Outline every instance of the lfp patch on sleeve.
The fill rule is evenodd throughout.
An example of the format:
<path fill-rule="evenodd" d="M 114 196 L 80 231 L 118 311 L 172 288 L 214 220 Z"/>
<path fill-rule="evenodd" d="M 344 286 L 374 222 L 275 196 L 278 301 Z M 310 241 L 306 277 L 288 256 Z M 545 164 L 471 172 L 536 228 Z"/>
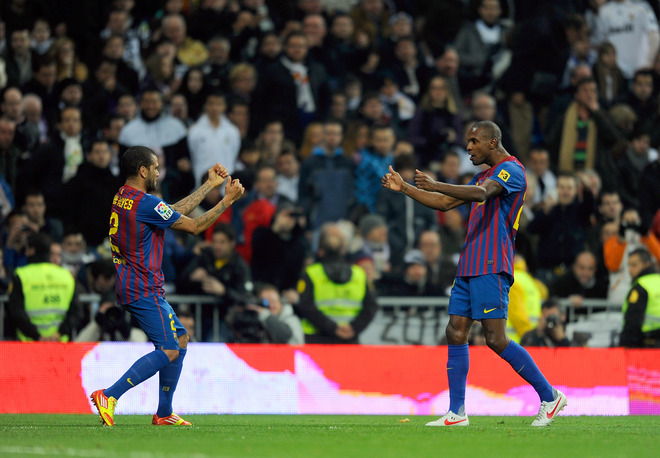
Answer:
<path fill-rule="evenodd" d="M 166 204 L 162 201 L 153 209 L 165 220 L 168 220 L 173 214 L 173 210 Z"/>
<path fill-rule="evenodd" d="M 507 182 L 510 177 L 510 173 L 505 170 L 501 170 L 497 176 L 505 182 Z"/>

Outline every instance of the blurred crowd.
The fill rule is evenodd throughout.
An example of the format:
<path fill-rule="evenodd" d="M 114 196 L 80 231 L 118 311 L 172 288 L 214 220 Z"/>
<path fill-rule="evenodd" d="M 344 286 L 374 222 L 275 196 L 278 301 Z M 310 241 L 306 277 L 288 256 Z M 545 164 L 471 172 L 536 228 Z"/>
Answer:
<path fill-rule="evenodd" d="M 119 160 L 125 148 L 143 144 L 158 153 L 161 169 L 157 193 L 173 204 L 205 181 L 208 168 L 218 161 L 246 186 L 246 195 L 199 238 L 167 230 L 163 264 L 167 293 L 216 296 L 216 306 L 204 308 L 201 340 L 211 340 L 214 308 L 223 325 L 213 334 L 225 341 L 302 342 L 299 323 L 291 333 L 266 328 L 267 319 L 281 315 L 296 318 L 302 272 L 318 258 L 323 230 L 333 225 L 343 237 L 342 257 L 363 269 L 377 296 L 448 296 L 466 231 L 467 206 L 441 214 L 382 188 L 379 181 L 391 165 L 409 182 L 418 169 L 449 183 L 465 184 L 478 172 L 465 155 L 464 133 L 475 121 L 492 120 L 502 128 L 504 147 L 526 166 L 528 186 L 516 244 L 518 272 L 526 272 L 537 289 L 538 309 L 517 332 L 521 336 L 536 325 L 544 298 L 567 298 L 578 313 L 585 298 L 598 298 L 623 305 L 635 280 L 627 267 L 630 253 L 644 247 L 654 263 L 660 260 L 660 129 L 660 36 L 657 20 L 659 2 L 640 0 L 190 0 L 58 0 L 6 0 L 0 3 L 0 222 L 1 242 L 0 293 L 6 293 L 16 270 L 28 264 L 28 240 L 36 233 L 50 237 L 50 261 L 72 271 L 78 293 L 97 293 L 102 300 L 67 316 L 74 333 L 89 339 L 136 340 L 142 338 L 113 302 L 114 275 L 107 234 L 112 199 L 120 185 Z M 222 197 L 222 188 L 209 194 L 196 212 L 209 209 Z M 194 322 L 192 308 L 182 304 L 177 311 L 185 322 Z M 8 314 L 4 336 L 17 337 Z"/>

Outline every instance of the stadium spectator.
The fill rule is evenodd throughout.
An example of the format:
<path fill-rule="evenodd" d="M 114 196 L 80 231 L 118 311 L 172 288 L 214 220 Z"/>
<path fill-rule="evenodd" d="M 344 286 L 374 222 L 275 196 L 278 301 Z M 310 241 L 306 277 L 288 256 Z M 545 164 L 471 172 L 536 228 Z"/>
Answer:
<path fill-rule="evenodd" d="M 215 226 L 210 247 L 202 249 L 201 253 L 195 257 L 187 267 L 181 276 L 179 288 L 182 292 L 196 294 L 205 294 L 214 296 L 219 303 L 204 306 L 202 310 L 202 341 L 210 341 L 214 339 L 213 330 L 218 324 L 214 324 L 214 309 L 216 309 L 220 320 L 219 337 L 223 342 L 230 339 L 228 328 L 221 326 L 228 309 L 247 293 L 246 284 L 250 279 L 249 265 L 235 252 L 236 238 L 235 232 L 230 225 L 221 223 Z"/>
<path fill-rule="evenodd" d="M 87 67 L 79 58 L 76 54 L 75 44 L 70 38 L 64 37 L 59 37 L 53 44 L 49 52 L 49 54 L 56 64 L 56 80 L 59 82 L 66 78 L 74 78 L 82 83 L 88 78 L 88 71 Z"/>
<path fill-rule="evenodd" d="M 249 104 L 252 100 L 252 94 L 256 88 L 257 78 L 255 67 L 247 63 L 239 63 L 232 68 L 229 75 L 230 95 L 233 98 L 237 98 Z"/>
<path fill-rule="evenodd" d="M 237 231 L 237 250 L 249 264 L 252 258 L 252 237 L 254 230 L 258 227 L 268 227 L 276 210 L 279 206 L 291 203 L 286 197 L 277 193 L 276 184 L 276 170 L 270 166 L 261 166 L 257 171 L 254 187 L 243 200 L 240 206 L 235 206 L 232 220 Z"/>
<path fill-rule="evenodd" d="M 528 159 L 526 162 L 526 173 L 530 176 L 535 178 L 537 182 L 537 186 L 536 191 L 528 202 L 532 209 L 537 209 L 541 207 L 548 198 L 553 198 L 557 193 L 557 179 L 550 167 L 550 158 L 547 149 L 539 147 L 535 147 L 530 150 L 528 154 Z"/>
<path fill-rule="evenodd" d="M 528 331 L 537 326 L 541 312 L 541 307 L 542 299 L 548 296 L 548 289 L 543 283 L 531 276 L 529 272 L 525 258 L 517 252 L 514 256 L 514 275 L 515 281 L 510 289 L 509 300 L 509 307 L 507 321 L 507 335 L 516 342 L 521 343 L 521 339 Z"/>
<path fill-rule="evenodd" d="M 655 235 L 650 231 L 642 229 L 642 221 L 638 211 L 634 208 L 629 208 L 623 211 L 621 218 L 617 221 L 618 229 L 617 234 L 610 237 L 603 241 L 603 256 L 605 265 L 609 273 L 609 289 L 607 297 L 609 303 L 623 303 L 633 280 L 630 276 L 627 267 L 630 254 L 639 248 L 645 248 L 657 262 L 660 262 L 660 243 Z"/>
<path fill-rule="evenodd" d="M 116 272 L 111 259 L 93 261 L 85 266 L 85 279 L 81 284 L 84 288 L 86 293 L 99 295 L 101 299 L 92 303 L 93 317 L 86 326 L 81 329 L 75 339 L 76 342 L 119 341 L 146 342 L 148 337 L 139 328 L 131 326 L 131 321 L 127 316 L 127 312 L 117 304 L 115 293 Z"/>
<path fill-rule="evenodd" d="M 95 133 L 101 128 L 104 119 L 108 113 L 114 111 L 118 104 L 120 97 L 129 91 L 120 83 L 117 62 L 104 58 L 94 68 L 93 76 L 83 83 L 84 104 L 86 116 L 89 125 L 85 127 L 91 132 Z"/>
<path fill-rule="evenodd" d="M 15 209 L 9 213 L 4 221 L 5 230 L 3 232 L 3 239 L 4 243 L 3 250 L 3 260 L 8 276 L 13 275 L 14 270 L 27 264 L 26 248 L 28 236 L 33 233 L 28 224 L 28 217 L 21 211 Z"/>
<path fill-rule="evenodd" d="M 593 75 L 596 80 L 599 91 L 599 97 L 603 100 L 606 107 L 610 107 L 619 96 L 625 93 L 626 87 L 626 80 L 617 64 L 617 49 L 609 42 L 603 42 L 598 48 L 598 56 L 593 68 Z"/>
<path fill-rule="evenodd" d="M 390 258 L 393 269 L 397 271 L 401 269 L 404 254 L 415 247 L 416 242 L 424 230 L 433 230 L 437 228 L 437 219 L 436 214 L 433 210 L 398 193 L 391 193 L 383 189 L 378 192 L 376 203 L 376 212 L 387 221 L 388 231 L 388 239 L 391 252 Z M 399 172 L 404 180 L 409 183 L 413 182 L 415 171 L 415 160 L 413 154 L 404 154 L 394 158 L 394 166 Z M 465 240 L 463 236 L 461 243 Z"/>
<path fill-rule="evenodd" d="M 131 68 L 138 73 L 140 78 L 144 77 L 146 71 L 144 65 L 141 54 L 142 44 L 140 35 L 137 29 L 131 27 L 132 19 L 129 12 L 123 9 L 115 7 L 109 12 L 106 27 L 101 31 L 99 35 L 102 40 L 109 40 L 113 36 L 118 36 L 123 38 L 124 44 L 122 59 Z"/>
<path fill-rule="evenodd" d="M 121 146 L 118 141 L 120 134 L 126 123 L 125 119 L 121 116 L 117 114 L 109 114 L 104 119 L 102 126 L 100 139 L 105 141 L 107 143 L 111 153 L 110 168 L 114 176 L 119 176 L 120 172 L 119 167 Z"/>
<path fill-rule="evenodd" d="M 74 229 L 68 229 L 63 236 L 61 244 L 62 246 L 62 266 L 70 270 L 74 277 L 77 277 L 80 270 L 83 266 L 97 259 L 97 255 L 88 249 L 87 244 L 81 232 Z"/>
<path fill-rule="evenodd" d="M 16 270 L 13 277 L 10 296 L 7 305 L 8 315 L 15 328 L 17 339 L 21 341 L 38 341 L 65 342 L 69 341 L 81 318 L 81 305 L 77 297 L 75 280 L 71 273 L 66 269 L 49 262 L 51 240 L 46 234 L 34 234 L 27 238 L 26 253 L 29 264 Z"/>
<path fill-rule="evenodd" d="M 521 338 L 521 345 L 527 347 L 570 347 L 572 342 L 567 338 L 564 326 L 565 316 L 561 312 L 560 304 L 556 299 L 550 298 L 541 304 L 541 312 L 535 329 L 529 331 Z"/>
<path fill-rule="evenodd" d="M 450 260 L 456 265 L 458 262 L 458 258 L 464 244 L 466 235 L 466 219 L 460 208 L 450 210 L 444 213 L 442 223 L 439 227 L 439 233 L 441 241 L 442 250 L 445 258 Z"/>
<path fill-rule="evenodd" d="M 343 129 L 341 124 L 334 121 L 326 121 L 323 126 L 323 145 L 314 149 L 311 156 L 303 162 L 300 174 L 298 197 L 308 219 L 310 229 L 315 230 L 319 229 L 323 223 L 347 218 L 355 205 L 354 178 L 354 165 L 352 160 L 345 156 L 341 146 L 343 137 Z"/>
<path fill-rule="evenodd" d="M 24 187 L 25 183 L 18 178 L 23 174 L 29 171 L 22 160 L 23 154 L 19 147 L 13 143 L 16 131 L 16 123 L 4 117 L 0 119 L 0 173 L 5 180 L 13 197 L 20 197 L 20 189 Z"/>
<path fill-rule="evenodd" d="M 346 242 L 340 228 L 334 223 L 325 223 L 320 231 L 318 255 L 320 261 L 306 268 L 298 285 L 300 300 L 297 309 L 302 319 L 302 324 L 305 335 L 305 343 L 332 344 L 340 344 L 357 343 L 360 334 L 372 320 L 377 310 L 376 298 L 371 283 L 367 281 L 366 274 L 362 268 L 352 265 L 345 260 Z"/>
<path fill-rule="evenodd" d="M 549 285 L 557 275 L 561 275 L 573 262 L 577 254 L 585 248 L 586 238 L 586 231 L 590 226 L 590 216 L 593 212 L 593 195 L 584 187 L 582 191 L 582 200 L 578 196 L 578 182 L 576 177 L 570 173 L 562 172 L 557 175 L 557 200 L 547 198 L 540 209 L 534 212 L 534 218 L 527 227 L 528 232 L 539 236 L 537 260 L 539 268 L 536 273 L 537 277 Z"/>
<path fill-rule="evenodd" d="M 116 109 L 116 114 L 122 117 L 125 121 L 127 123 L 131 121 L 136 118 L 137 112 L 137 105 L 136 100 L 134 96 L 130 94 L 126 94 L 119 97 Z"/>
<path fill-rule="evenodd" d="M 367 272 L 369 280 L 378 280 L 391 271 L 392 267 L 390 259 L 391 257 L 391 251 L 388 239 L 388 227 L 385 219 L 380 215 L 373 213 L 366 213 L 359 218 L 358 227 L 362 242 L 359 251 L 353 255 L 354 260 L 357 260 L 356 264 L 360 265 L 359 260 L 366 258 L 371 261 L 372 272 Z"/>
<path fill-rule="evenodd" d="M 177 93 L 183 96 L 187 102 L 188 114 L 191 119 L 195 121 L 201 116 L 209 92 L 208 87 L 204 79 L 204 75 L 200 67 L 192 67 L 183 76 L 180 86 Z"/>
<path fill-rule="evenodd" d="M 608 115 L 601 107 L 598 100 L 596 81 L 592 78 L 584 78 L 577 83 L 573 101 L 550 129 L 547 139 L 553 165 L 559 171 L 576 172 L 594 168 L 600 175 L 606 187 L 616 187 L 616 170 L 612 155 L 613 149 L 621 145 L 622 137 L 618 130 L 614 125 Z"/>
<path fill-rule="evenodd" d="M 366 207 L 369 212 L 375 212 L 377 196 L 381 188 L 380 183 L 380 178 L 387 172 L 388 168 L 393 162 L 393 148 L 396 141 L 396 137 L 393 128 L 389 126 L 382 126 L 375 125 L 370 130 L 370 146 L 360 151 L 356 158 L 355 181 L 355 198 L 358 203 Z"/>
<path fill-rule="evenodd" d="M 300 163 L 294 151 L 295 150 L 283 150 L 277 157 L 275 161 L 275 166 L 277 171 L 277 175 L 276 179 L 277 183 L 276 192 L 287 198 L 292 202 L 297 203 L 300 177 Z"/>
<path fill-rule="evenodd" d="M 43 113 L 50 126 L 55 126 L 59 112 L 58 101 L 59 103 L 59 93 L 56 86 L 56 66 L 54 61 L 47 56 L 43 56 L 34 63 L 33 77 L 20 88 L 24 94 L 33 93 L 40 97 L 43 105 Z"/>
<path fill-rule="evenodd" d="M 418 161 L 419 167 L 426 167 L 429 163 L 442 160 L 447 149 L 453 146 L 462 147 L 462 141 L 463 125 L 454 100 L 450 92 L 447 80 L 439 76 L 435 76 L 430 80 L 428 89 L 421 99 L 415 115 L 408 125 L 408 131 L 409 139 L 414 146 Z"/>
<path fill-rule="evenodd" d="M 125 147 L 144 145 L 153 149 L 158 153 L 162 151 L 161 161 L 165 166 L 160 178 L 163 181 L 169 181 L 182 187 L 170 195 L 164 192 L 168 200 L 175 200 L 186 195 L 194 185 L 194 178 L 191 172 L 191 167 L 186 140 L 187 131 L 183 123 L 165 112 L 162 96 L 159 91 L 153 88 L 148 88 L 141 94 L 139 116 L 128 122 L 121 132 L 118 142 Z"/>
<path fill-rule="evenodd" d="M 229 40 L 221 36 L 214 36 L 208 43 L 208 50 L 209 54 L 207 60 L 201 64 L 202 71 L 209 86 L 209 90 L 222 91 L 226 91 L 229 86 L 229 77 L 233 66 L 230 60 L 231 45 Z"/>
<path fill-rule="evenodd" d="M 217 162 L 222 163 L 231 174 L 236 170 L 236 163 L 241 145 L 240 134 L 237 127 L 229 121 L 225 115 L 226 105 L 225 97 L 218 93 L 210 93 L 206 98 L 204 106 L 204 113 L 190 129 L 187 140 L 192 164 L 192 172 L 197 181 L 208 168 Z M 219 149 L 218 145 L 223 145 Z"/>
<path fill-rule="evenodd" d="M 279 121 L 270 121 L 265 125 L 263 130 L 260 133 L 256 143 L 261 153 L 261 163 L 269 165 L 276 166 L 278 157 L 286 150 L 294 152 L 295 150 L 295 145 L 289 140 L 284 138 L 283 131 L 283 124 Z"/>
<path fill-rule="evenodd" d="M 616 102 L 628 105 L 633 109 L 639 120 L 644 120 L 649 119 L 657 113 L 658 109 L 658 103 L 655 96 L 653 75 L 651 69 L 642 69 L 635 71 L 629 90 L 618 98 Z"/>
<path fill-rule="evenodd" d="M 656 213 L 660 210 L 660 187 L 656 184 L 660 182 L 660 157 L 646 166 L 641 175 L 639 185 L 639 189 L 645 191 L 639 194 L 640 207 L 640 211 L 642 218 L 642 226 L 645 228 L 650 226 Z"/>
<path fill-rule="evenodd" d="M 556 278 L 549 286 L 551 296 L 568 299 L 569 305 L 575 309 L 575 313 L 580 314 L 587 313 L 582 307 L 584 299 L 603 299 L 607 298 L 608 290 L 608 283 L 596 275 L 597 267 L 597 260 L 595 255 L 589 251 L 583 251 L 577 254 L 570 271 Z"/>
<path fill-rule="evenodd" d="M 323 123 L 314 121 L 309 123 L 305 128 L 303 132 L 302 141 L 299 150 L 300 157 L 303 161 L 310 157 L 314 149 L 321 146 L 324 139 L 324 130 Z M 343 123 L 339 122 L 340 126 Z"/>
<path fill-rule="evenodd" d="M 185 20 L 181 15 L 175 14 L 171 14 L 163 18 L 162 25 L 163 36 L 172 42 L 176 48 L 176 56 L 179 62 L 188 67 L 191 67 L 202 64 L 209 56 L 208 50 L 202 42 L 187 36 L 187 29 Z"/>
<path fill-rule="evenodd" d="M 427 263 L 425 258 L 419 249 L 413 249 L 404 254 L 403 260 L 403 269 L 397 274 L 391 273 L 379 279 L 375 283 L 379 296 L 422 297 L 427 296 L 444 296 L 445 293 L 443 289 L 429 282 Z"/>
<path fill-rule="evenodd" d="M 86 161 L 80 165 L 75 176 L 65 184 L 63 188 L 65 221 L 82 234 L 89 247 L 95 249 L 105 241 L 108 235 L 108 219 L 111 212 L 113 198 L 122 183 L 120 179 L 111 173 L 110 169 L 111 153 L 107 142 L 100 140 L 94 141 L 86 155 Z"/>
<path fill-rule="evenodd" d="M 102 58 L 112 61 L 116 64 L 116 72 L 117 82 L 132 94 L 137 94 L 139 89 L 139 82 L 140 80 L 138 72 L 133 68 L 123 59 L 126 43 L 123 37 L 119 35 L 112 35 L 106 40 L 102 50 Z M 140 68 L 144 64 L 140 60 Z"/>
<path fill-rule="evenodd" d="M 252 113 L 255 129 L 260 130 L 268 120 L 277 119 L 282 120 L 284 127 L 285 137 L 291 139 L 298 145 L 302 138 L 302 133 L 307 124 L 315 119 L 324 119 L 330 104 L 330 90 L 325 69 L 317 63 L 307 59 L 308 46 L 308 38 L 302 32 L 294 32 L 287 36 L 284 43 L 284 55 L 277 61 L 264 68 L 260 76 L 257 88 L 253 94 L 254 100 L 259 100 L 259 109 Z"/>
<path fill-rule="evenodd" d="M 294 345 L 301 345 L 305 343 L 303 329 L 299 318 L 294 312 L 293 307 L 284 301 L 275 285 L 263 284 L 257 288 L 256 296 L 260 305 L 247 303 L 246 308 L 251 311 L 257 313 L 258 318 L 269 337 L 269 342 L 276 343 Z"/>
<path fill-rule="evenodd" d="M 291 303 L 298 303 L 297 297 L 296 286 L 302 272 L 303 265 L 308 251 L 308 243 L 304 233 L 306 226 L 306 221 L 301 209 L 289 204 L 279 205 L 269 225 L 255 228 L 252 237 L 252 250 L 254 254 L 250 264 L 253 281 L 274 285 Z"/>
<path fill-rule="evenodd" d="M 434 287 L 437 291 L 441 291 L 440 295 L 448 296 L 449 289 L 452 285 L 456 270 L 456 263 L 443 253 L 443 246 L 438 232 L 432 229 L 426 229 L 420 235 L 417 243 L 417 247 L 425 258 L 427 267 L 427 282 Z"/>
<path fill-rule="evenodd" d="M 35 189 L 33 189 L 26 192 L 22 209 L 27 218 L 27 224 L 32 232 L 45 234 L 49 236 L 53 242 L 59 243 L 62 239 L 63 235 L 63 224 L 60 219 L 51 217 L 46 217 L 46 205 L 44 196 L 42 192 Z M 107 236 L 107 224 L 104 224 L 105 230 Z M 106 212 L 106 218 L 108 213 Z"/>
<path fill-rule="evenodd" d="M 54 43 L 54 39 L 51 35 L 51 30 L 48 21 L 44 18 L 40 18 L 35 20 L 30 33 L 31 39 L 31 48 L 40 56 L 46 54 Z"/>
<path fill-rule="evenodd" d="M 658 307 L 658 298 L 660 294 L 660 278 L 649 254 L 645 249 L 639 248 L 631 253 L 628 260 L 628 268 L 630 275 L 633 279 L 633 284 L 623 305 L 624 324 L 620 337 L 620 346 L 634 348 L 656 348 L 660 346 L 660 328 L 659 323 L 660 313 Z"/>
<path fill-rule="evenodd" d="M 57 126 L 57 130 L 49 142 L 39 149 L 34 164 L 38 164 L 38 168 L 32 167 L 31 174 L 31 182 L 43 192 L 45 198 L 49 216 L 62 217 L 64 211 L 63 190 L 64 184 L 73 178 L 84 159 L 84 152 L 87 147 L 87 140 L 83 135 L 81 112 L 78 108 L 64 108 L 60 113 Z"/>
<path fill-rule="evenodd" d="M 648 129 L 639 127 L 634 130 L 627 148 L 623 156 L 618 159 L 617 164 L 619 180 L 619 185 L 618 189 L 624 206 L 639 208 L 640 183 L 642 172 L 646 166 L 658 158 L 658 151 L 650 146 L 650 135 Z"/>
<path fill-rule="evenodd" d="M 505 69 L 498 69 L 506 55 L 506 45 L 509 27 L 501 18 L 502 11 L 499 0 L 479 0 L 477 9 L 478 17 L 475 21 L 464 22 L 455 39 L 455 46 L 462 64 L 459 73 L 459 80 L 462 89 L 468 93 L 492 86 Z M 507 147 L 513 146 L 506 142 Z"/>
<path fill-rule="evenodd" d="M 7 48 L 6 53 L 3 57 L 6 65 L 7 81 L 7 86 L 16 86 L 21 87 L 32 78 L 33 71 L 33 67 L 39 57 L 35 51 L 31 50 L 30 45 L 29 33 L 27 29 L 15 28 L 10 34 L 9 48 Z"/>
<path fill-rule="evenodd" d="M 657 20 L 649 5 L 642 2 L 631 2 L 624 0 L 614 0 L 600 7 L 598 11 L 598 27 L 595 42 L 599 44 L 605 41 L 611 42 L 617 48 L 617 63 L 626 78 L 631 79 L 636 70 L 643 67 L 652 67 L 660 42 Z"/>

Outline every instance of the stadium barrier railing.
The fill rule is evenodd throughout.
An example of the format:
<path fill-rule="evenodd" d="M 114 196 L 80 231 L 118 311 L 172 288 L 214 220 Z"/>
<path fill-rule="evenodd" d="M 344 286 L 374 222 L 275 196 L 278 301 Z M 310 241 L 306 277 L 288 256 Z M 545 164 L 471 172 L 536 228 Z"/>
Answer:
<path fill-rule="evenodd" d="M 409 344 L 436 345 L 444 333 L 444 328 L 448 319 L 448 297 L 400 297 L 384 296 L 378 298 L 379 310 L 373 321 L 360 337 L 361 344 Z M 578 314 L 565 298 L 560 303 L 567 316 L 567 321 L 575 324 L 567 329 L 570 338 L 576 332 L 596 333 L 591 328 L 608 333 L 597 340 L 596 344 L 592 343 L 588 346 L 613 346 L 618 335 L 614 328 L 621 322 L 621 314 L 622 304 L 609 303 L 605 300 L 585 299 Z M 195 319 L 195 332 L 197 336 L 202 336 L 202 307 L 218 305 L 217 297 L 206 295 L 193 295 L 167 294 L 167 301 L 174 306 L 188 304 L 193 311 Z M 220 341 L 220 316 L 218 307 L 213 307 L 212 341 Z M 4 340 L 5 305 L 8 300 L 8 295 L 0 295 L 0 340 Z M 94 304 L 100 300 L 100 296 L 95 294 L 81 294 L 78 299 L 92 311 Z"/>

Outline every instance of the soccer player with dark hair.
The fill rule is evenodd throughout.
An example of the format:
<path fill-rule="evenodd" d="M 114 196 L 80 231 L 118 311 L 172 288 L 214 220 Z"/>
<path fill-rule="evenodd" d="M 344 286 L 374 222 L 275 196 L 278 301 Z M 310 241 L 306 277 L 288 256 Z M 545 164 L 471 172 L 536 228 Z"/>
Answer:
<path fill-rule="evenodd" d="M 490 167 L 476 175 L 467 185 L 453 185 L 436 181 L 420 171 L 416 171 L 415 186 L 406 183 L 392 167 L 382 180 L 383 187 L 402 193 L 427 206 L 440 211 L 447 211 L 467 203 L 471 204 L 468 231 L 465 244 L 461 252 L 449 304 L 450 320 L 446 329 L 448 348 L 447 370 L 450 394 L 450 410 L 439 419 L 431 422 L 426 426 L 469 426 L 469 420 L 464 408 L 467 373 L 469 366 L 468 333 L 475 319 L 481 321 L 488 346 L 510 364 L 537 392 L 542 402 L 537 416 L 531 426 L 548 426 L 567 403 L 565 395 L 550 385 L 526 350 L 506 336 L 506 327 L 509 289 L 513 282 L 513 264 L 515 240 L 526 190 L 526 180 L 523 165 L 505 150 L 501 143 L 501 129 L 492 121 L 481 121 L 474 124 L 467 134 L 467 151 L 474 166 L 484 164 Z"/>
<path fill-rule="evenodd" d="M 120 163 L 121 173 L 125 182 L 113 199 L 109 233 L 114 264 L 117 272 L 117 278 L 115 290 L 118 302 L 132 313 L 145 333 L 154 344 L 155 350 L 136 361 L 126 373 L 111 387 L 93 392 L 91 398 L 98 410 L 103 424 L 114 426 L 114 412 L 117 401 L 125 392 L 159 372 L 160 378 L 159 407 L 151 422 L 155 425 L 191 425 L 172 411 L 172 399 L 180 374 L 189 339 L 183 326 L 164 297 L 162 264 L 165 229 L 170 228 L 197 235 L 206 229 L 231 205 L 242 196 L 244 189 L 238 179 L 231 180 L 225 167 L 216 163 L 208 172 L 208 180 L 193 193 L 173 205 L 169 205 L 149 192 L 155 191 L 159 172 L 158 158 L 152 150 L 143 146 L 133 146 L 125 152 Z M 225 196 L 212 208 L 199 217 L 193 219 L 186 216 L 198 205 L 210 190 L 226 181 Z"/>

